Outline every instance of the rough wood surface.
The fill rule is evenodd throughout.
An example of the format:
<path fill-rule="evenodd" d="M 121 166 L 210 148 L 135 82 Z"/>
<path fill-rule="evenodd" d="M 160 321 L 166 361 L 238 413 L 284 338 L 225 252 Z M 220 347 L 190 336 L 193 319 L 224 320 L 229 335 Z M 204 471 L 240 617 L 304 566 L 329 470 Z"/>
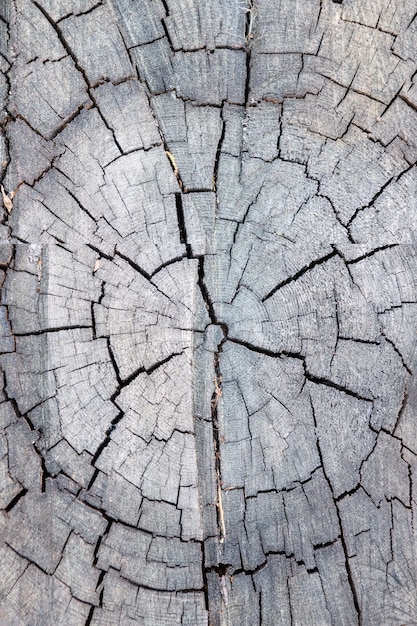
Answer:
<path fill-rule="evenodd" d="M 297 626 L 395 626 L 417 624 L 416 480 L 417 464 L 416 380 L 417 274 L 416 204 L 417 118 L 417 2 L 394 0 L 227 0 L 7 0 L 0 4 L 0 92 L 4 109 L 0 150 L 3 211 L 0 233 L 2 393 L 0 407 L 0 622 L 6 626 L 88 625 Z"/>

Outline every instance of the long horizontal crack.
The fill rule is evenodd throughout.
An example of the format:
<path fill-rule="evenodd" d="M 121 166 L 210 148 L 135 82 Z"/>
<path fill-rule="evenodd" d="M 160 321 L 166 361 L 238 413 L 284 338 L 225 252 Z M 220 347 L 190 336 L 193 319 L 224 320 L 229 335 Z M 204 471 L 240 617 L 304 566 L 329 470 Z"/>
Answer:
<path fill-rule="evenodd" d="M 361 394 L 339 384 L 329 379 L 324 378 L 315 376 L 309 372 L 305 369 L 305 376 L 307 380 L 316 384 L 323 385 L 327 386 L 342 392 L 359 400 L 367 402 L 372 403 L 374 402 L 374 398 L 361 395 Z"/>
<path fill-rule="evenodd" d="M 50 333 L 54 333 L 75 330 L 92 329 L 92 325 L 70 325 L 72 326 L 57 327 L 53 327 L 37 330 L 25 332 L 15 332 L 14 335 L 16 337 L 24 337 L 42 335 Z"/>
<path fill-rule="evenodd" d="M 305 361 L 305 356 L 300 353 L 295 353 L 283 350 L 279 351 L 273 351 L 266 348 L 260 347 L 243 340 L 242 340 L 228 336 L 227 340 L 231 342 L 242 346 L 253 352 L 275 358 L 292 358 L 300 360 L 303 362 L 305 377 L 309 381 L 314 383 L 331 387 L 365 402 L 373 402 L 375 398 L 365 396 L 336 382 L 326 378 L 316 376 L 308 371 Z"/>
<path fill-rule="evenodd" d="M 284 350 L 280 351 L 275 351 L 262 347 L 256 345 L 229 335 L 228 337 L 228 341 L 242 346 L 253 352 L 268 356 L 275 358 L 293 358 L 301 360 L 304 362 L 305 358 L 301 353 L 296 353 Z"/>

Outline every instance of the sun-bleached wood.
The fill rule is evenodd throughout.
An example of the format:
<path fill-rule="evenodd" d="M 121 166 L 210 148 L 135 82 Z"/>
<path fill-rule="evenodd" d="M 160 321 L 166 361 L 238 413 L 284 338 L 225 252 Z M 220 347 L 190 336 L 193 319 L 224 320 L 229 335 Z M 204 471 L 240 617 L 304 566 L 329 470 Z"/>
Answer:
<path fill-rule="evenodd" d="M 0 623 L 12 626 L 194 625 L 397 626 L 417 623 L 417 563 L 415 527 L 417 452 L 416 324 L 417 276 L 415 199 L 417 191 L 416 7 L 413 2 L 349 0 L 211 0 L 8 0 L 0 5 L 0 94 L 2 102 L 0 149 L 3 214 L 0 226 L 1 337 L 0 452 Z"/>

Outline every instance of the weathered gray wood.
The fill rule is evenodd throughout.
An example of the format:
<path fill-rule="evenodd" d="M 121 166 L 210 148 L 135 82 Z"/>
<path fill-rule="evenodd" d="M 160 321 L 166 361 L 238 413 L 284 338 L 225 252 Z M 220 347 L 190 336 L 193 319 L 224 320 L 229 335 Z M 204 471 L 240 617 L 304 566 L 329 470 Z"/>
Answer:
<path fill-rule="evenodd" d="M 416 503 L 416 341 L 417 269 L 415 201 L 417 148 L 416 3 L 387 0 L 220 1 L 190 0 L 9 0 L 0 5 L 1 183 L 4 209 L 0 229 L 0 362 L 3 380 L 0 405 L 0 622 L 9 625 L 204 625 L 391 626 L 417 623 L 415 507 Z"/>

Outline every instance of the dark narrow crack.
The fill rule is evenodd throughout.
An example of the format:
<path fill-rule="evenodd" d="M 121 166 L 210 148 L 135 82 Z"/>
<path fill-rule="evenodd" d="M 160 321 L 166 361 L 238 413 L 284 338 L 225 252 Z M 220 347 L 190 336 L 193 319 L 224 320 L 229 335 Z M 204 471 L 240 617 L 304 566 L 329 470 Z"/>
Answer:
<path fill-rule="evenodd" d="M 228 340 L 232 343 L 234 343 L 242 346 L 253 352 L 275 358 L 294 358 L 300 360 L 304 362 L 306 358 L 300 353 L 296 353 L 288 351 L 275 351 L 255 345 L 247 341 L 239 339 L 235 337 L 228 336 Z"/>
<path fill-rule="evenodd" d="M 7 131 L 7 126 L 11 118 L 8 109 L 12 99 L 12 88 L 10 74 L 14 64 L 2 54 L 2 58 L 6 61 L 8 67 L 3 73 L 5 80 L 5 85 L 3 103 L 4 116 L 0 124 L 0 130 L 2 133 L 4 139 L 5 157 L 0 169 L 0 185 L 4 182 L 11 160 L 10 141 Z M 5 23 L 7 31 L 5 45 L 8 48 L 10 40 L 10 25 L 7 20 L 1 18 L 4 23 Z M 0 210 L 0 223 L 7 223 L 9 214 L 5 209 L 2 213 Z"/>
<path fill-rule="evenodd" d="M 335 502 L 336 512 L 340 528 L 340 538 L 343 551 L 345 559 L 345 565 L 349 586 L 351 590 L 353 602 L 357 616 L 359 626 L 362 623 L 360 607 L 358 595 L 353 577 L 352 570 L 350 565 L 348 551 L 343 529 L 342 521 L 340 512 L 338 507 L 336 501 Z M 327 476 L 325 475 L 326 480 L 328 480 Z"/>
<path fill-rule="evenodd" d="M 158 267 L 153 270 L 151 276 L 150 274 L 151 279 L 163 269 L 181 261 L 187 258 L 196 258 L 191 254 L 189 250 L 184 254 L 173 258 L 160 264 Z"/>
<path fill-rule="evenodd" d="M 123 389 L 136 379 L 140 374 L 145 373 L 148 375 L 152 374 L 153 372 L 167 363 L 172 359 L 182 354 L 182 352 L 171 354 L 167 357 L 147 368 L 141 367 L 136 370 L 126 378 L 121 378 L 120 371 L 118 366 L 108 337 L 108 345 L 109 353 L 114 369 L 118 383 L 118 386 L 116 390 L 110 398 L 110 400 L 119 410 L 119 412 L 111 422 L 105 433 L 105 437 L 96 450 L 91 461 L 91 464 L 94 468 L 96 462 L 104 450 L 109 444 L 111 440 L 111 435 L 119 423 L 123 418 L 125 414 L 120 408 L 117 403 L 117 399 L 120 395 Z M 88 489 L 92 486 L 97 476 L 96 472 L 91 479 Z"/>
<path fill-rule="evenodd" d="M 203 585 L 204 603 L 204 607 L 207 612 L 209 612 L 209 604 L 208 583 L 208 579 L 207 574 L 209 570 L 205 566 L 206 561 L 205 544 L 204 539 L 201 543 L 201 551 L 202 575 Z"/>
<path fill-rule="evenodd" d="M 250 82 L 251 68 L 251 47 L 254 36 L 254 26 L 256 11 L 254 4 L 254 0 L 248 0 L 248 4 L 246 10 L 245 33 L 246 64 L 246 73 L 244 97 L 244 104 L 246 109 L 248 108 L 249 104 Z"/>
<path fill-rule="evenodd" d="M 123 383 L 122 380 L 120 373 L 119 367 L 116 360 L 111 344 L 110 337 L 106 337 L 107 347 L 109 354 L 110 359 L 114 370 L 119 387 L 119 389 L 121 388 Z"/>
<path fill-rule="evenodd" d="M 90 626 L 91 623 L 94 616 L 94 612 L 96 607 L 93 605 L 92 605 L 88 614 L 87 618 L 85 622 L 85 626 Z"/>
<path fill-rule="evenodd" d="M 213 324 L 217 324 L 219 323 L 215 312 L 213 302 L 210 295 L 205 282 L 204 257 L 202 256 L 198 258 L 198 285 L 204 302 L 211 322 Z"/>
<path fill-rule="evenodd" d="M 401 361 L 404 368 L 411 377 L 414 373 L 405 361 L 404 358 L 402 354 L 393 341 L 389 338 L 381 331 L 381 334 L 384 338 L 387 343 L 392 346 L 393 349 L 399 357 Z"/>
<path fill-rule="evenodd" d="M 104 511 L 101 513 L 108 523 L 102 535 L 99 536 L 94 550 L 93 557 L 93 565 L 96 566 L 98 562 L 98 553 L 100 549 L 100 547 L 105 537 L 108 535 L 112 525 L 113 521 L 113 520 L 109 518 L 110 517 L 106 515 Z"/>
<path fill-rule="evenodd" d="M 91 13 L 104 4 L 104 0 L 99 0 L 99 1 L 85 11 L 81 11 L 76 13 L 72 12 L 66 14 L 57 20 L 57 24 L 64 20 L 69 18 L 70 17 L 78 17 L 90 14 Z"/>
<path fill-rule="evenodd" d="M 111 435 L 114 430 L 119 422 L 123 419 L 124 415 L 122 410 L 114 419 L 113 418 L 109 427 L 106 431 L 106 435 L 105 437 L 96 450 L 92 459 L 91 460 L 91 465 L 94 467 L 97 460 L 102 453 L 105 448 L 109 445 L 111 439 Z M 89 487 L 95 482 L 91 479 Z"/>
<path fill-rule="evenodd" d="M 143 154 L 149 152 L 158 147 L 162 145 L 162 141 L 158 141 L 155 143 L 151 143 L 146 146 L 137 147 L 125 151 L 109 161 L 103 166 L 105 170 L 110 166 L 120 159 L 128 155 L 139 153 Z"/>
<path fill-rule="evenodd" d="M 172 359 L 183 354 L 183 352 L 175 352 L 166 357 L 147 368 L 141 367 L 136 370 L 126 378 L 121 379 L 121 386 L 119 390 L 112 397 L 113 401 L 119 395 L 122 388 L 128 385 L 140 375 L 140 374 L 145 373 L 148 375 L 152 374 L 153 372 L 167 363 Z"/>
<path fill-rule="evenodd" d="M 97 221 L 87 208 L 81 203 L 77 197 L 67 186 L 62 184 L 62 187 L 66 190 L 69 195 L 83 212 L 85 212 L 88 217 L 89 217 L 96 225 Z M 65 173 L 58 168 L 55 169 L 61 174 L 67 178 L 68 178 Z"/>
<path fill-rule="evenodd" d="M 212 433 L 213 437 L 213 443 L 215 458 L 215 469 L 217 481 L 217 524 L 219 532 L 220 543 L 224 542 L 226 535 L 226 531 L 223 506 L 222 501 L 222 481 L 220 433 L 221 426 L 219 421 L 218 404 L 222 395 L 222 376 L 220 364 L 220 356 L 222 352 L 224 343 L 227 341 L 227 325 L 219 323 L 219 325 L 223 333 L 223 336 L 214 353 L 214 389 L 211 400 Z"/>
<path fill-rule="evenodd" d="M 129 264 L 134 270 L 140 274 L 148 281 L 152 283 L 151 279 L 151 275 L 129 257 L 125 255 L 121 252 L 118 250 L 115 251 L 115 256 L 119 257 Z"/>
<path fill-rule="evenodd" d="M 372 403 L 375 399 L 372 397 L 363 396 L 357 392 L 336 382 L 326 378 L 316 376 L 307 369 L 305 356 L 303 354 L 282 350 L 277 352 L 252 344 L 251 343 L 231 336 L 227 336 L 227 340 L 231 342 L 242 346 L 253 352 L 268 356 L 275 358 L 291 358 L 301 360 L 304 368 L 304 374 L 306 379 L 313 383 L 330 387 L 342 392 L 359 400 Z"/>
<path fill-rule="evenodd" d="M 213 173 L 213 187 L 216 193 L 217 198 L 217 186 L 219 166 L 222 149 L 223 144 L 225 137 L 226 127 L 226 123 L 223 117 L 223 108 L 220 111 L 220 116 L 222 123 L 222 127 L 220 137 L 218 142 L 216 151 L 215 158 Z"/>
<path fill-rule="evenodd" d="M 170 13 L 168 5 L 166 0 L 161 0 L 161 2 L 164 8 L 166 16 L 161 18 L 161 24 L 171 50 L 174 50 L 173 44 L 167 27 L 166 20 L 170 15 Z M 151 42 L 146 42 L 149 43 Z"/>
<path fill-rule="evenodd" d="M 79 116 L 81 112 L 85 110 L 85 104 L 83 103 L 78 106 L 73 112 L 63 119 L 62 123 L 57 126 L 46 138 L 49 142 L 50 141 L 54 140 L 74 119 Z"/>
<path fill-rule="evenodd" d="M 91 489 L 97 478 L 98 477 L 99 471 L 97 468 L 95 468 L 93 474 L 87 487 L 87 491 L 89 491 Z"/>
<path fill-rule="evenodd" d="M 94 550 L 93 557 L 93 566 L 96 567 L 98 560 L 98 553 L 102 542 L 104 538 L 108 535 L 110 530 L 113 523 L 113 520 L 108 517 L 104 511 L 101 512 L 104 518 L 108 522 L 103 534 L 99 536 Z M 103 606 L 103 602 L 104 588 L 102 588 L 99 595 L 99 601 L 98 606 L 92 605 L 90 609 L 89 613 L 85 622 L 85 626 L 89 626 L 91 623 L 94 616 L 94 612 L 96 608 L 100 608 Z M 105 570 L 100 570 L 100 572 L 96 587 L 96 590 L 102 585 L 106 572 Z"/>
<path fill-rule="evenodd" d="M 408 400 L 409 400 L 409 396 L 406 389 L 405 388 L 401 406 L 394 426 L 392 430 L 393 437 L 394 435 L 395 437 L 395 432 L 399 425 L 401 421 L 401 419 L 407 406 Z"/>
<path fill-rule="evenodd" d="M 21 553 L 12 545 L 7 541 L 3 543 L 18 556 L 22 559 L 23 559 L 35 567 L 39 570 L 48 578 L 50 577 L 50 573 L 43 568 L 35 561 L 28 556 L 26 556 Z"/>
<path fill-rule="evenodd" d="M 341 538 L 339 537 L 335 538 L 337 539 L 329 540 L 329 541 L 316 544 L 313 544 L 313 550 L 319 550 L 324 549 L 333 545 Z"/>
<path fill-rule="evenodd" d="M 92 250 L 102 257 L 110 261 L 114 261 L 114 257 L 116 256 L 122 259 L 129 265 L 138 273 L 142 276 L 162 295 L 170 300 L 169 296 L 165 293 L 152 281 L 152 277 L 159 271 L 164 267 L 174 262 L 177 262 L 178 258 L 173 259 L 163 264 L 158 267 L 150 274 L 129 257 L 124 254 L 118 250 L 114 251 L 113 255 L 106 253 L 95 246 L 89 243 L 85 244 Z"/>
<path fill-rule="evenodd" d="M 396 244 L 388 244 L 381 246 L 378 247 L 372 250 L 371 251 L 360 256 L 350 260 L 346 260 L 346 265 L 352 265 L 370 257 L 371 257 L 379 252 L 394 248 L 399 246 L 400 244 L 394 243 Z"/>
<path fill-rule="evenodd" d="M 317 432 L 317 423 L 313 401 L 310 395 L 310 401 L 316 432 L 316 446 L 324 477 L 327 483 L 333 499 L 340 530 L 340 539 L 344 555 L 346 572 L 354 606 L 357 616 L 357 622 L 359 626 L 362 620 L 361 617 L 360 605 L 358 595 L 355 584 L 350 563 L 346 541 L 344 535 L 343 525 L 339 508 L 338 501 L 335 496 L 332 484 L 326 472 L 319 438 Z"/>
<path fill-rule="evenodd" d="M 290 624 L 289 626 L 293 626 L 294 624 L 293 610 L 291 602 L 290 581 L 290 577 L 287 573 L 286 583 L 286 587 L 288 599 L 288 606 L 289 610 Z"/>
<path fill-rule="evenodd" d="M 203 588 L 201 587 L 182 588 L 178 589 L 176 584 L 174 583 L 167 587 L 155 586 L 145 584 L 136 580 L 132 577 L 125 575 L 121 574 L 119 569 L 115 568 L 119 573 L 121 581 L 127 581 L 131 585 L 135 587 L 139 590 L 146 590 L 159 593 L 162 592 L 171 592 L 177 596 L 182 595 L 186 596 L 189 595 L 195 596 L 196 592 L 204 592 Z M 187 624 L 183 620 L 182 624 Z M 179 623 L 176 619 L 175 623 Z"/>
<path fill-rule="evenodd" d="M 95 305 L 100 305 L 105 295 L 105 281 L 101 281 L 101 290 L 99 298 L 97 302 L 93 301 L 91 303 L 91 313 L 92 327 L 93 339 L 97 339 L 97 326 L 95 312 Z M 93 273 L 94 275 L 94 270 Z M 110 353 L 110 348 L 109 351 Z"/>
<path fill-rule="evenodd" d="M 61 29 L 58 25 L 52 18 L 49 14 L 44 7 L 35 0 L 32 0 L 33 3 L 41 13 L 51 26 L 55 32 L 61 44 L 74 63 L 76 68 L 83 78 L 86 85 L 88 91 L 91 86 L 85 71 L 79 64 L 76 56 L 66 40 L 63 33 Z"/>
<path fill-rule="evenodd" d="M 38 182 L 46 176 L 51 170 L 55 168 L 55 162 L 65 153 L 65 148 L 63 151 L 53 157 L 47 167 L 34 178 L 30 183 L 26 180 L 22 179 L 17 185 L 13 193 L 15 195 L 20 187 L 25 184 L 29 187 L 34 188 Z"/>
<path fill-rule="evenodd" d="M 28 491 L 26 488 L 23 488 L 9 503 L 5 508 L 4 511 L 9 512 L 15 507 L 22 497 L 24 497 Z"/>
<path fill-rule="evenodd" d="M 353 390 L 352 390 L 329 379 L 318 377 L 310 373 L 305 366 L 305 376 L 307 380 L 316 384 L 320 385 L 324 385 L 332 388 L 342 392 L 350 396 L 362 401 L 373 403 L 374 399 L 375 398 L 363 396 Z"/>
<path fill-rule="evenodd" d="M 183 206 L 182 199 L 182 194 L 178 191 L 175 195 L 175 201 L 176 205 L 177 217 L 178 224 L 180 237 L 180 242 L 185 245 L 186 252 L 187 258 L 193 258 L 193 256 L 191 244 L 188 243 Z"/>
<path fill-rule="evenodd" d="M 230 261 L 232 258 L 232 254 L 233 248 L 236 243 L 237 237 L 241 228 L 245 223 L 249 214 L 249 213 L 253 206 L 255 206 L 258 200 L 260 194 L 265 184 L 262 182 L 255 196 L 252 201 L 248 205 L 241 221 L 237 222 L 235 231 L 233 235 L 233 241 L 229 251 L 229 255 Z M 248 264 L 250 252 L 249 253 L 247 262 Z M 243 277 L 244 272 L 243 270 L 242 277 Z M 238 290 L 237 288 L 236 295 L 237 295 Z M 245 269 L 247 265 L 246 264 Z"/>
<path fill-rule="evenodd" d="M 45 328 L 43 329 L 25 332 L 15 332 L 14 335 L 16 337 L 28 337 L 33 336 L 46 335 L 52 333 L 83 329 L 81 330 L 87 329 L 91 330 L 92 329 L 91 325 L 72 325 L 70 326 Z"/>
<path fill-rule="evenodd" d="M 11 267 L 13 268 L 15 259 L 16 251 L 16 246 L 12 245 L 10 248 L 10 252 L 8 257 L 6 261 L 2 265 L 2 269 L 4 270 L 3 279 L 0 284 L 0 293 L 1 297 L 0 302 L 1 302 L 0 306 L 4 307 L 6 321 L 9 327 L 9 336 L 12 338 L 13 344 L 12 352 L 16 352 L 16 340 L 11 318 L 10 313 L 9 306 L 3 302 L 3 291 L 7 276 L 7 270 Z M 5 372 L 4 374 L 4 390 L 6 385 Z M 17 404 L 16 409 L 17 411 Z"/>
<path fill-rule="evenodd" d="M 264 302 L 274 295 L 277 291 L 286 285 L 297 280 L 312 269 L 317 266 L 325 263 L 338 254 L 337 250 L 333 249 L 333 251 L 325 256 L 315 260 L 310 263 L 309 265 L 302 268 L 297 272 L 291 276 L 287 278 L 282 281 L 271 290 L 267 295 L 262 298 L 262 302 Z"/>
<path fill-rule="evenodd" d="M 347 222 L 346 226 L 349 232 L 353 221 L 355 220 L 359 213 L 369 208 L 373 207 L 378 199 L 385 191 L 390 185 L 398 181 L 416 165 L 413 163 L 399 174 L 394 175 L 388 179 L 374 195 L 366 205 L 361 206 L 356 209 L 350 218 Z"/>
<path fill-rule="evenodd" d="M 7 388 L 8 387 L 7 380 L 6 371 L 3 369 L 3 386 L 2 386 L 4 398 L 7 402 L 9 402 L 15 414 L 18 419 L 24 419 L 29 429 L 34 432 L 37 432 L 40 437 L 42 433 L 40 430 L 36 430 L 32 422 L 27 414 L 22 414 L 15 398 L 9 396 Z M 41 471 L 41 492 L 45 492 L 46 486 L 46 480 L 50 475 L 46 468 L 45 459 L 35 442 L 33 444 L 33 448 L 40 461 Z M 9 313 L 8 306 L 2 304 L 6 311 L 6 317 L 10 326 L 10 331 L 14 341 L 14 352 L 16 352 L 16 342 L 15 338 L 17 334 L 13 332 L 12 324 L 9 318 Z M 12 267 L 14 262 L 15 254 L 15 246 L 13 246 L 11 256 L 9 260 L 8 267 Z M 3 284 L 0 288 L 3 289 Z"/>
<path fill-rule="evenodd" d="M 51 478 L 52 476 L 48 471 L 46 467 L 46 464 L 45 459 L 41 453 L 35 445 L 34 448 L 37 454 L 40 459 L 42 473 L 41 474 L 41 492 L 44 493 L 46 492 L 46 482 L 47 478 Z"/>
<path fill-rule="evenodd" d="M 98 113 L 102 121 L 111 134 L 114 142 L 121 154 L 123 153 L 123 150 L 117 139 L 114 129 L 112 128 L 105 117 L 102 113 L 93 93 L 94 86 L 91 83 L 86 72 L 79 63 L 76 55 L 67 41 L 58 23 L 54 21 L 47 11 L 36 0 L 32 0 L 33 3 L 43 15 L 55 32 L 61 44 L 73 62 L 75 67 L 82 77 L 86 86 L 86 91 L 91 101 Z M 51 138 L 53 139 L 70 122 L 80 113 L 85 106 L 85 104 L 83 104 L 66 120 L 58 127 L 57 131 L 52 134 Z"/>
<path fill-rule="evenodd" d="M 347 497 L 353 495 L 361 488 L 361 484 L 359 483 L 349 490 L 344 492 L 335 498 L 335 501 L 338 502 Z"/>

